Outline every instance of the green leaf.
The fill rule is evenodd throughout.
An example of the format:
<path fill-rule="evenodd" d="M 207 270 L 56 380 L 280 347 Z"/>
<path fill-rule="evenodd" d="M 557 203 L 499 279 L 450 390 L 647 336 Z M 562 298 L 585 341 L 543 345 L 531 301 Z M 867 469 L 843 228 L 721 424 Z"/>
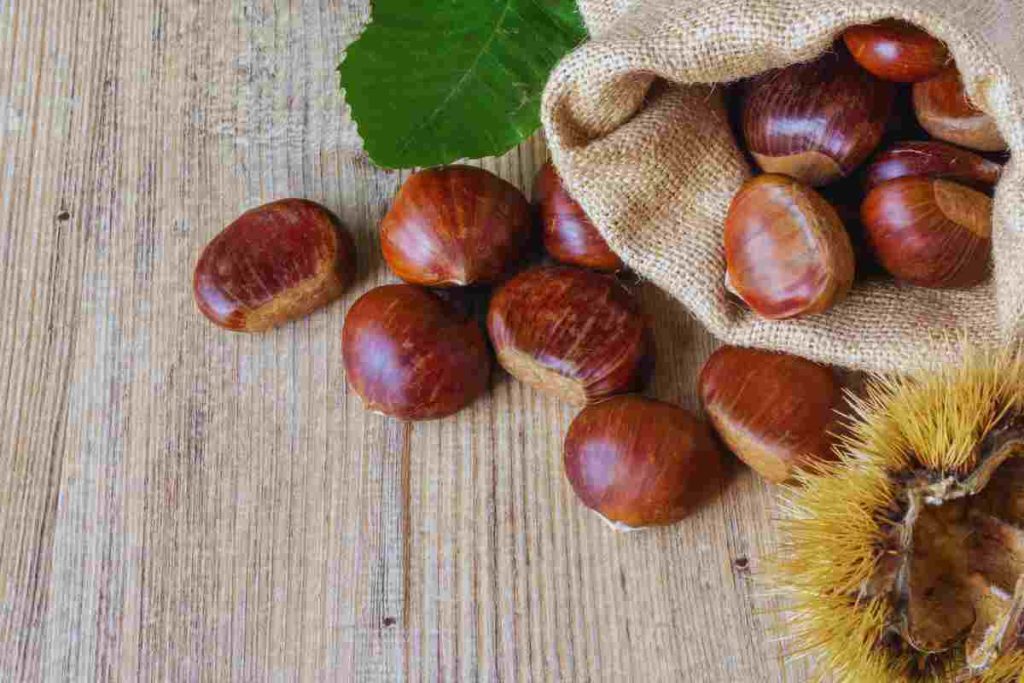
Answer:
<path fill-rule="evenodd" d="M 395 168 L 441 165 L 460 159 L 502 154 L 527 138 L 539 127 L 539 103 L 549 73 L 561 57 L 587 37 L 573 0 L 374 0 L 372 22 L 350 47 L 340 67 L 342 87 L 370 158 L 381 167 Z"/>

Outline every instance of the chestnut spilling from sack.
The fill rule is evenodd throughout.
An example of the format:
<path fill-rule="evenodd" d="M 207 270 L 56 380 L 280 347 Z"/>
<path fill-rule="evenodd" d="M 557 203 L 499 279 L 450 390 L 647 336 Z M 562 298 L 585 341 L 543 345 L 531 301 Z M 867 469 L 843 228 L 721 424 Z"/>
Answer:
<path fill-rule="evenodd" d="M 624 203 L 635 209 L 672 182 L 632 183 L 620 205 L 586 201 L 609 238 L 603 236 L 548 163 L 534 181 L 534 205 L 513 185 L 478 167 L 452 166 L 422 170 L 407 178 L 379 227 L 383 261 L 403 283 L 372 288 L 350 306 L 340 335 L 347 384 L 369 410 L 408 421 L 454 416 L 486 394 L 495 363 L 523 384 L 580 408 L 563 441 L 564 478 L 580 502 L 618 531 L 675 524 L 717 495 L 730 468 L 727 449 L 767 482 L 788 484 L 777 573 L 791 594 L 796 652 L 817 654 L 838 680 L 1019 680 L 1024 654 L 1024 350 L 974 355 L 961 367 L 874 379 L 860 395 L 846 396 L 834 368 L 792 355 L 726 344 L 705 362 L 695 389 L 707 418 L 642 394 L 656 366 L 653 327 L 621 272 L 646 265 L 640 244 L 613 226 Z M 860 278 L 884 276 L 900 281 L 874 288 L 893 300 L 923 288 L 973 288 L 990 278 L 994 187 L 1001 179 L 1006 146 L 993 120 L 971 104 L 945 45 L 905 22 L 848 27 L 832 50 L 817 59 L 762 74 L 744 83 L 735 107 L 737 131 L 760 174 L 740 184 L 747 176 L 730 138 L 725 140 L 733 174 L 712 213 L 722 233 L 726 287 L 758 315 L 772 321 L 826 313 L 850 294 Z M 198 261 L 192 286 L 199 310 L 221 328 L 255 333 L 308 315 L 338 298 L 356 279 L 354 241 L 328 209 L 304 200 L 283 200 L 247 212 L 211 241 Z M 680 253 L 697 242 L 706 267 L 684 272 L 692 287 L 713 288 L 717 297 L 704 311 L 723 305 L 717 231 L 684 240 L 658 233 L 658 239 Z M 632 232 L 658 227 L 677 206 L 662 202 L 628 226 Z M 590 171 L 612 166 L 632 148 L 613 146 Z M 775 331 L 801 327 L 743 316 L 750 327 Z M 562 137 L 550 135 L 556 158 L 573 166 Z M 659 180 L 678 169 L 679 155 L 656 164 Z M 914 324 L 926 324 L 934 309 L 918 309 Z M 821 333 L 828 316 L 803 325 Z"/>
<path fill-rule="evenodd" d="M 537 174 L 533 210 L 519 189 L 483 169 L 461 166 L 423 170 L 408 177 L 380 226 L 383 259 L 404 282 L 369 289 L 349 308 L 342 331 L 342 357 L 348 385 L 368 410 L 408 421 L 446 418 L 466 408 L 487 391 L 493 360 L 520 382 L 582 409 L 566 435 L 564 473 L 579 499 L 618 530 L 672 524 L 690 514 L 719 489 L 724 468 L 722 442 L 769 481 L 789 481 L 800 466 L 830 458 L 834 412 L 839 403 L 839 386 L 829 368 L 792 356 L 724 346 L 710 358 L 701 378 L 701 392 L 711 425 L 681 407 L 641 396 L 656 365 L 652 326 L 626 281 L 616 275 L 624 267 L 549 163 Z M 302 200 L 285 200 L 254 209 L 232 224 L 205 249 L 195 271 L 195 296 L 200 310 L 218 325 L 255 333 L 306 316 L 341 295 L 355 275 L 354 242 L 327 208 Z M 822 239 L 850 243 L 834 210 L 814 192 L 786 176 L 764 175 L 751 190 L 752 205 L 762 205 L 772 196 L 782 211 L 792 204 L 811 207 L 825 217 L 818 226 Z M 832 275 L 817 302 L 851 286 L 853 261 L 831 263 Z M 553 263 L 536 263 L 538 242 Z M 758 407 L 769 399 L 773 410 Z"/>
<path fill-rule="evenodd" d="M 408 177 L 379 226 L 383 260 L 405 284 L 377 287 L 362 295 L 349 310 L 342 333 L 342 357 L 348 383 L 369 410 L 406 420 L 438 419 L 458 413 L 487 391 L 493 361 L 526 385 L 583 408 L 565 443 L 565 472 L 581 500 L 619 528 L 670 524 L 694 510 L 720 478 L 720 442 L 768 481 L 786 482 L 832 458 L 841 389 L 831 369 L 796 356 L 725 346 L 707 360 L 698 388 L 710 426 L 681 408 L 640 396 L 656 365 L 651 323 L 622 277 L 626 267 L 564 185 L 553 164 L 544 164 L 535 180 L 533 207 L 517 187 L 480 168 L 459 165 L 422 170 Z M 988 277 L 991 246 L 992 191 L 1002 172 L 1001 164 L 983 154 L 1006 148 L 992 120 L 970 104 L 945 45 L 909 24 L 887 21 L 848 29 L 832 50 L 817 59 L 760 75 L 743 84 L 737 119 L 749 154 L 764 172 L 747 181 L 734 196 L 723 225 L 727 288 L 764 318 L 783 319 L 825 312 L 845 298 L 872 262 L 908 285 L 935 288 L 971 288 Z M 194 291 L 198 307 L 212 322 L 229 329 L 258 332 L 310 314 L 339 297 L 355 278 L 355 243 L 337 219 L 322 205 L 294 199 L 267 204 L 242 215 L 206 247 L 195 269 Z M 539 245 L 552 263 L 537 263 Z"/>
<path fill-rule="evenodd" d="M 849 28 L 834 50 L 814 60 L 757 76 L 739 90 L 740 131 L 748 153 L 765 174 L 748 181 L 734 198 L 725 223 L 724 240 L 728 289 L 764 319 L 783 319 L 824 312 L 842 300 L 853 287 L 855 266 L 867 274 L 875 263 L 899 281 L 928 288 L 963 288 L 977 285 L 989 277 L 993 207 L 989 194 L 1000 176 L 1002 165 L 981 155 L 1007 149 L 992 118 L 969 103 L 958 72 L 943 44 L 915 27 L 895 21 Z M 863 231 L 864 248 L 857 251 L 848 231 Z M 840 195 L 843 206 L 830 204 Z"/>
<path fill-rule="evenodd" d="M 770 482 L 784 482 L 832 457 L 835 414 L 841 403 L 840 386 L 830 368 L 790 355 L 726 346 L 711 356 L 700 377 L 699 393 L 711 425 L 680 408 L 639 396 L 656 366 L 651 323 L 620 274 L 626 267 L 548 163 L 536 175 L 533 207 L 517 187 L 480 168 L 459 165 L 422 170 L 408 177 L 379 226 L 383 260 L 405 284 L 377 287 L 362 295 L 349 310 L 342 333 L 342 357 L 348 383 L 369 410 L 406 420 L 438 419 L 460 412 L 487 391 L 493 361 L 526 385 L 583 408 L 565 443 L 565 472 L 581 500 L 620 528 L 674 523 L 693 510 L 720 479 L 720 442 Z M 834 50 L 817 59 L 756 77 L 743 87 L 739 122 L 749 153 L 765 172 L 751 179 L 735 194 L 723 227 L 728 289 L 765 318 L 781 319 L 824 312 L 847 296 L 869 258 L 898 279 L 922 287 L 970 287 L 986 279 L 990 256 L 991 194 L 1003 167 L 980 153 L 1004 146 L 988 116 L 970 106 L 944 46 L 919 30 L 897 22 L 849 28 Z M 338 298 L 355 278 L 354 242 L 326 208 L 304 200 L 283 200 L 249 211 L 210 243 L 197 264 L 193 286 L 199 309 L 217 325 L 255 333 L 307 315 Z M 893 130 L 906 137 L 916 116 L 920 139 L 887 139 Z M 541 244 L 551 264 L 535 258 Z"/>

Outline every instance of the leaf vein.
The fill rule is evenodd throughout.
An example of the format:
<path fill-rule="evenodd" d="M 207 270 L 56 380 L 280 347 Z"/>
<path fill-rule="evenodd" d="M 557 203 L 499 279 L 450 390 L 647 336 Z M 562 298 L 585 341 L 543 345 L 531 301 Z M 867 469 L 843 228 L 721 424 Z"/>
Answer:
<path fill-rule="evenodd" d="M 514 0 L 506 0 L 504 8 L 498 17 L 490 34 L 475 56 L 473 61 L 466 69 L 458 81 L 451 89 L 444 98 L 427 117 L 421 120 L 404 138 L 401 142 L 399 148 L 403 152 L 407 150 L 419 132 L 433 123 L 433 122 L 457 93 L 461 90 L 471 75 L 473 75 L 482 57 L 489 49 L 509 13 Z"/>

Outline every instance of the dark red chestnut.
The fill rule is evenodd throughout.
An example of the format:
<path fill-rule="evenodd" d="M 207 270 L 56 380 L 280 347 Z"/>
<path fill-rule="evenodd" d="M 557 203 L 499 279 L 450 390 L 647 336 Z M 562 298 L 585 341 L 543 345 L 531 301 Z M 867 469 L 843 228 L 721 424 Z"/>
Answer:
<path fill-rule="evenodd" d="M 699 392 L 710 421 L 727 446 L 762 477 L 773 482 L 787 482 L 798 468 L 832 458 L 833 430 L 837 424 L 837 411 L 842 405 L 841 386 L 830 368 L 791 355 L 727 346 L 717 350 L 704 365 L 699 380 Z"/>
<path fill-rule="evenodd" d="M 342 353 L 349 385 L 363 400 L 369 410 L 408 420 L 425 420 L 448 416 L 468 405 L 486 389 L 489 380 L 490 358 L 485 339 L 479 324 L 456 307 L 429 290 L 409 285 L 388 285 L 371 290 L 358 299 L 347 315 L 342 334 Z"/>
<path fill-rule="evenodd" d="M 230 330 L 252 332 L 262 331 L 308 315 L 339 297 L 355 277 L 355 248 L 349 234 L 326 208 L 310 201 L 298 199 L 284 199 L 250 210 L 228 226 L 205 247 L 196 266 L 193 281 L 194 297 L 201 312 L 215 324 Z"/>
<path fill-rule="evenodd" d="M 567 193 L 553 165 L 549 162 L 543 165 L 536 177 L 533 195 L 543 227 L 543 240 L 546 251 L 556 260 L 563 263 L 609 272 L 617 272 L 624 268 L 623 262 L 610 248 L 578 203 Z"/>
<path fill-rule="evenodd" d="M 407 282 L 428 286 L 458 286 L 493 283 L 510 273 L 523 257 L 533 231 L 531 208 L 524 196 L 516 187 L 485 170 L 466 166 L 450 166 L 421 171 L 410 176 L 401 189 L 380 227 L 383 257 L 394 273 Z"/>
<path fill-rule="evenodd" d="M 1002 171 L 1002 166 L 970 151 L 937 141 L 921 142 L 901 142 L 875 156 L 867 170 L 865 184 L 868 190 L 883 182 L 906 176 L 922 176 L 952 180 L 968 185 L 980 190 L 990 191 L 1000 178 Z"/>
<path fill-rule="evenodd" d="M 991 225 L 992 201 L 987 195 L 951 181 L 915 176 L 883 182 L 869 192 L 862 206 L 862 220 L 875 253 L 885 269 L 897 278 L 916 285 L 934 288 L 968 287 L 982 282 L 988 276 L 991 246 Z"/>
<path fill-rule="evenodd" d="M 632 295 L 613 277 L 586 270 L 563 266 L 534 268 L 520 274 L 502 286 L 492 298 L 488 315 L 488 330 L 500 364 L 517 379 L 575 404 L 594 402 L 614 394 L 635 391 L 645 382 L 652 364 L 652 336 L 646 319 Z"/>
<path fill-rule="evenodd" d="M 933 78 L 913 84 L 913 98 L 916 115 L 923 128 L 935 138 L 980 151 L 1001 151 L 1006 149 L 1006 144 L 993 118 L 973 105 L 968 99 L 959 72 L 954 66 L 949 66 Z"/>
<path fill-rule="evenodd" d="M 743 106 L 742 126 L 749 150 L 761 168 L 766 172 L 788 175 L 812 186 L 826 185 L 848 175 L 869 156 L 878 145 L 886 128 L 895 95 L 895 85 L 876 78 L 858 66 L 840 46 L 834 53 L 829 53 L 812 62 L 793 65 L 784 69 L 763 74 L 752 81 Z"/>
<path fill-rule="evenodd" d="M 789 177 L 769 174 L 749 180 L 734 197 L 725 221 L 724 245 L 729 287 L 754 311 L 768 319 L 780 319 L 825 311 L 847 295 L 853 283 L 855 263 L 851 242 L 834 208 L 817 192 Z"/>
<path fill-rule="evenodd" d="M 894 20 L 886 20 L 875 24 L 854 26 L 843 32 L 843 39 L 853 58 L 864 68 L 881 79 L 899 82 L 915 82 L 929 78 L 937 74 L 949 60 L 949 54 L 944 44 L 926 32 L 905 22 Z"/>
<path fill-rule="evenodd" d="M 670 524 L 680 521 L 713 493 L 721 480 L 722 466 L 721 453 L 706 425 L 681 407 L 635 395 L 625 395 L 612 398 L 584 409 L 571 425 L 564 446 L 564 465 L 567 478 L 582 503 L 598 513 L 616 529 L 623 530 Z"/>

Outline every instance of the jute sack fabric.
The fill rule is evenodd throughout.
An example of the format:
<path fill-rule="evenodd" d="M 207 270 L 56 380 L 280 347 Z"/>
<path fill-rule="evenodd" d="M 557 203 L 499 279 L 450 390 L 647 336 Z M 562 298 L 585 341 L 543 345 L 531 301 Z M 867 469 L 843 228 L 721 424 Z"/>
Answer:
<path fill-rule="evenodd" d="M 580 202 L 610 244 L 635 271 L 679 299 L 715 335 L 728 343 L 784 351 L 850 368 L 887 372 L 904 371 L 934 361 L 954 360 L 962 343 L 989 345 L 1019 338 L 1024 327 L 1024 180 L 1018 158 L 1024 144 L 1024 3 L 1020 0 L 921 0 L 898 3 L 857 0 L 583 0 L 580 5 L 593 38 L 564 59 L 552 74 L 543 99 L 542 118 L 555 163 L 571 194 Z M 970 99 L 994 116 L 1013 153 L 994 200 L 993 276 L 988 284 L 964 291 L 929 290 L 887 281 L 857 284 L 848 299 L 827 313 L 789 321 L 765 321 L 725 296 L 722 225 L 732 196 L 751 173 L 727 125 L 720 84 L 813 58 L 829 48 L 845 26 L 896 17 L 918 24 L 946 42 L 963 73 Z"/>

